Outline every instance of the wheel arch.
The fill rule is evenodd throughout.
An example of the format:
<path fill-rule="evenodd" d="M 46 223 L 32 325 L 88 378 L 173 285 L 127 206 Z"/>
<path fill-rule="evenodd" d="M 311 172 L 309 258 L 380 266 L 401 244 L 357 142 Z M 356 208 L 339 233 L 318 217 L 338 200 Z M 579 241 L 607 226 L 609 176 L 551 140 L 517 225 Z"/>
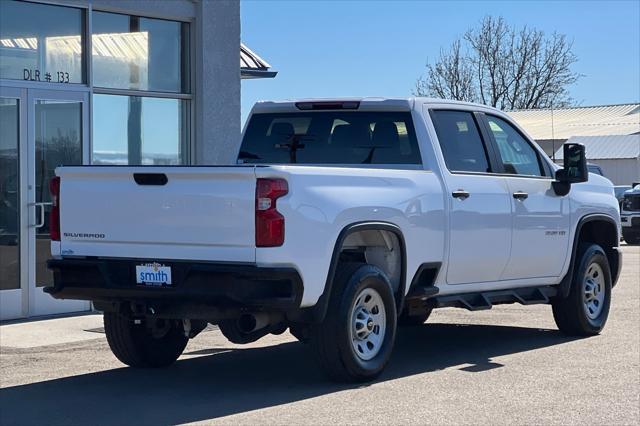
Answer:
<path fill-rule="evenodd" d="M 406 246 L 402 230 L 396 225 L 390 222 L 372 221 L 364 221 L 350 224 L 345 226 L 338 235 L 332 254 L 330 266 L 327 275 L 323 292 L 316 303 L 313 307 L 303 309 L 302 317 L 304 322 L 309 322 L 318 323 L 323 321 L 327 311 L 333 283 L 343 250 L 344 245 L 348 238 L 355 234 L 367 231 L 381 231 L 392 234 L 396 237 L 400 252 L 400 271 L 398 285 L 394 292 L 396 307 L 399 313 L 404 303 L 406 280 Z"/>
<path fill-rule="evenodd" d="M 572 246 L 571 257 L 569 268 L 566 274 L 561 281 L 560 286 L 559 296 L 563 298 L 568 297 L 577 259 L 577 253 L 580 243 L 585 242 L 591 242 L 600 245 L 605 252 L 611 269 L 612 287 L 615 285 L 618 278 L 621 266 L 620 254 L 617 248 L 619 244 L 619 237 L 616 221 L 610 216 L 602 214 L 591 214 L 582 217 L 577 224 Z"/>

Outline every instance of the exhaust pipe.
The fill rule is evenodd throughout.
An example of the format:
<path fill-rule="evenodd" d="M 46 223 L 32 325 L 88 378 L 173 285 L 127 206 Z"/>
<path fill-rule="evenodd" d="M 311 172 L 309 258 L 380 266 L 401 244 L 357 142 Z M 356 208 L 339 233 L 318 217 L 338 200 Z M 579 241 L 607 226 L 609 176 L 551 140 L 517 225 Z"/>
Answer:
<path fill-rule="evenodd" d="M 220 321 L 218 324 L 223 335 L 230 341 L 237 344 L 244 344 L 253 342 L 261 338 L 270 333 L 279 334 L 286 330 L 284 314 L 279 313 L 254 312 L 256 313 L 243 313 L 237 318 Z"/>
<path fill-rule="evenodd" d="M 238 320 L 238 326 L 241 332 L 246 333 L 250 333 L 261 328 L 264 328 L 268 323 L 268 317 L 265 313 L 247 314 L 245 313 L 240 316 Z"/>
<path fill-rule="evenodd" d="M 283 320 L 283 314 L 273 314 L 262 312 L 255 313 L 243 313 L 238 320 L 238 326 L 241 332 L 246 333 L 251 333 L 266 328 L 271 325 L 277 324 Z"/>

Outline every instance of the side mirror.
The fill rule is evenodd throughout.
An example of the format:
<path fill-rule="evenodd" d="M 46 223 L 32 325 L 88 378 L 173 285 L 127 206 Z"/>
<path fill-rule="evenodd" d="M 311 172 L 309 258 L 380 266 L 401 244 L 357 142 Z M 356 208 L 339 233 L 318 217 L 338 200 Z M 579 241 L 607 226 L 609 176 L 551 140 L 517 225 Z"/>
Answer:
<path fill-rule="evenodd" d="M 583 144 L 572 143 L 563 145 L 565 180 L 569 183 L 574 183 L 587 182 L 589 173 L 587 166 L 585 148 Z"/>
<path fill-rule="evenodd" d="M 571 184 L 576 183 L 584 182 L 588 181 L 589 172 L 587 167 L 586 154 L 584 145 L 575 143 L 570 143 L 563 146 L 563 169 L 556 171 L 556 180 L 553 185 L 556 194 L 562 196 L 568 194 Z"/>

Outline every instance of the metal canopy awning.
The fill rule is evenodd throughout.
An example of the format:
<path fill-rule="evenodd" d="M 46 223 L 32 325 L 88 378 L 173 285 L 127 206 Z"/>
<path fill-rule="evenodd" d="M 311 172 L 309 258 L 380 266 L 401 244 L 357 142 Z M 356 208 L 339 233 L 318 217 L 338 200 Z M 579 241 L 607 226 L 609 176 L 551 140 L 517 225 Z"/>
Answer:
<path fill-rule="evenodd" d="M 241 78 L 244 79 L 269 78 L 273 78 L 277 75 L 277 71 L 270 71 L 271 65 L 243 44 L 241 42 L 240 49 L 240 62 Z"/>

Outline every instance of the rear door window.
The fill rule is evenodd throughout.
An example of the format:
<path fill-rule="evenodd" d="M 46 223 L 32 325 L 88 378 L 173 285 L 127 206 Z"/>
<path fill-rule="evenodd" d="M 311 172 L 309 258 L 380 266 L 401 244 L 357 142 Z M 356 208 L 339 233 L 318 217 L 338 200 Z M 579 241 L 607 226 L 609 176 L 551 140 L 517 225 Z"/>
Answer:
<path fill-rule="evenodd" d="M 465 172 L 491 172 L 488 157 L 475 120 L 472 112 L 444 110 L 433 110 L 431 114 L 440 145 L 447 167 L 450 171 Z"/>
<path fill-rule="evenodd" d="M 238 159 L 238 163 L 275 164 L 324 164 L 347 165 L 421 165 L 421 158 L 410 112 L 326 111 L 307 112 L 254 114 L 251 118 L 245 133 Z"/>

